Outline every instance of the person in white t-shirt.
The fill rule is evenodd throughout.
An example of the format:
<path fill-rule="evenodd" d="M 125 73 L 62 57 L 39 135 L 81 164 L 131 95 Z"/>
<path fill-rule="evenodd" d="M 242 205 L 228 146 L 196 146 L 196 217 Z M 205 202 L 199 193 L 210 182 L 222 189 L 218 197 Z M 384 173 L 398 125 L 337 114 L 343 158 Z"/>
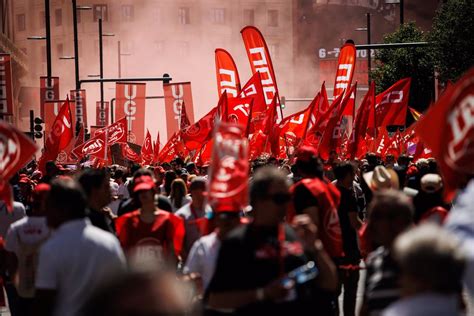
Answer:
<path fill-rule="evenodd" d="M 11 225 L 6 237 L 5 246 L 9 259 L 7 258 L 9 275 L 17 275 L 16 282 L 16 286 L 19 299 L 16 307 L 17 315 L 30 315 L 32 312 L 32 305 L 35 292 L 35 276 L 37 265 L 39 249 L 42 244 L 49 238 L 50 231 L 46 223 L 45 212 L 45 199 L 50 189 L 49 185 L 44 182 L 36 186 L 31 196 L 31 216 L 25 217 L 15 222 Z"/>
<path fill-rule="evenodd" d="M 92 225 L 86 215 L 86 201 L 84 193 L 78 183 L 71 179 L 55 179 L 51 184 L 51 190 L 46 200 L 47 220 L 48 225 L 55 230 L 49 239 L 41 247 L 36 279 L 35 315 L 77 316 L 82 306 L 94 290 L 109 280 L 124 272 L 126 268 L 125 256 L 116 237 L 110 233 L 96 227 Z"/>
<path fill-rule="evenodd" d="M 199 238 L 193 245 L 185 264 L 183 272 L 188 275 L 193 279 L 196 280 L 199 286 L 202 280 L 201 294 L 205 292 L 213 276 L 216 262 L 222 239 L 233 229 L 237 227 L 240 223 L 240 212 L 236 211 L 230 212 L 216 212 L 215 219 L 216 229 L 210 234 Z"/>
<path fill-rule="evenodd" d="M 0 237 L 5 238 L 6 234 L 12 223 L 13 223 L 22 218 L 26 216 L 25 206 L 21 203 L 16 201 L 13 202 L 13 208 L 12 212 L 8 212 L 6 205 L 3 200 L 0 200 Z"/>

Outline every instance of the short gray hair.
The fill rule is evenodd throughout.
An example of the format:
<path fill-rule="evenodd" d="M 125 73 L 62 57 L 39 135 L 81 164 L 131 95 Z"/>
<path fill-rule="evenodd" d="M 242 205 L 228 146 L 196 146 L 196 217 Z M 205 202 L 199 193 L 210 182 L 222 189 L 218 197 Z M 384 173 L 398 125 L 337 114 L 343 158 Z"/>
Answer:
<path fill-rule="evenodd" d="M 461 249 L 459 241 L 452 235 L 441 227 L 434 224 L 423 224 L 400 235 L 396 240 L 394 244 L 394 256 L 404 274 L 418 281 L 434 292 L 451 294 L 459 291 L 465 265 L 466 256 Z"/>

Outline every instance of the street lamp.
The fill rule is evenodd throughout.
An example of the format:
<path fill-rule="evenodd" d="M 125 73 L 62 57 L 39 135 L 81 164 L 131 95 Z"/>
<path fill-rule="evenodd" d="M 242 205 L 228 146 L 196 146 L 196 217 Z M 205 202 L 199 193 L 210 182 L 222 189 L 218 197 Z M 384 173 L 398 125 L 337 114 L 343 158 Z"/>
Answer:
<path fill-rule="evenodd" d="M 400 6 L 400 10 L 399 14 L 400 18 L 400 25 L 403 25 L 404 23 L 404 0 L 385 0 L 385 4 L 399 4 Z"/>
<path fill-rule="evenodd" d="M 354 30 L 356 31 L 363 31 L 367 32 L 367 44 L 370 45 L 371 43 L 371 15 L 370 13 L 366 13 L 366 19 L 367 17 L 366 23 L 366 27 L 359 27 Z M 371 47 L 367 48 L 367 52 L 368 72 L 368 81 L 370 85 L 370 81 L 371 61 L 371 52 L 370 48 Z"/>

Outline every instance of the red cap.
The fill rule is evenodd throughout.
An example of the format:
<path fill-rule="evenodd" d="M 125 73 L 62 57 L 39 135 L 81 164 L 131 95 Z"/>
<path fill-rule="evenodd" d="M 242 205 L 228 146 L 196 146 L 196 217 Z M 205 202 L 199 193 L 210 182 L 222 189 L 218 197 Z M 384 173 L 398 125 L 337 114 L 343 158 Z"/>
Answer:
<path fill-rule="evenodd" d="M 40 183 L 34 188 L 33 192 L 39 194 L 43 192 L 47 192 L 50 191 L 50 185 L 46 183 Z"/>
<path fill-rule="evenodd" d="M 296 155 L 297 160 L 305 162 L 309 162 L 313 159 L 319 156 L 318 155 L 317 149 L 311 146 L 302 146 L 297 150 Z"/>
<path fill-rule="evenodd" d="M 143 191 L 144 190 L 150 190 L 154 188 L 155 186 L 155 184 L 152 177 L 150 176 L 144 175 L 134 179 L 134 185 L 133 192 Z"/>
<path fill-rule="evenodd" d="M 26 177 L 21 177 L 19 181 L 19 183 L 24 183 L 28 184 L 30 183 L 30 179 L 29 178 L 25 176 Z"/>

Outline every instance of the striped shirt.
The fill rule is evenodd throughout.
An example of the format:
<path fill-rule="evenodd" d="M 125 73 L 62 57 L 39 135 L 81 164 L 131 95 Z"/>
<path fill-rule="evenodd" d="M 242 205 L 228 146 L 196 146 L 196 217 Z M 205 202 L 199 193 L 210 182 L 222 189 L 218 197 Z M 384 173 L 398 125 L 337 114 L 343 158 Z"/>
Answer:
<path fill-rule="evenodd" d="M 368 310 L 370 316 L 380 315 L 383 309 L 400 298 L 400 288 L 398 283 L 399 269 L 397 265 L 391 256 L 389 250 L 383 247 L 379 247 L 368 256 L 366 264 L 367 266 L 367 274 L 365 282 L 365 300 Z"/>

